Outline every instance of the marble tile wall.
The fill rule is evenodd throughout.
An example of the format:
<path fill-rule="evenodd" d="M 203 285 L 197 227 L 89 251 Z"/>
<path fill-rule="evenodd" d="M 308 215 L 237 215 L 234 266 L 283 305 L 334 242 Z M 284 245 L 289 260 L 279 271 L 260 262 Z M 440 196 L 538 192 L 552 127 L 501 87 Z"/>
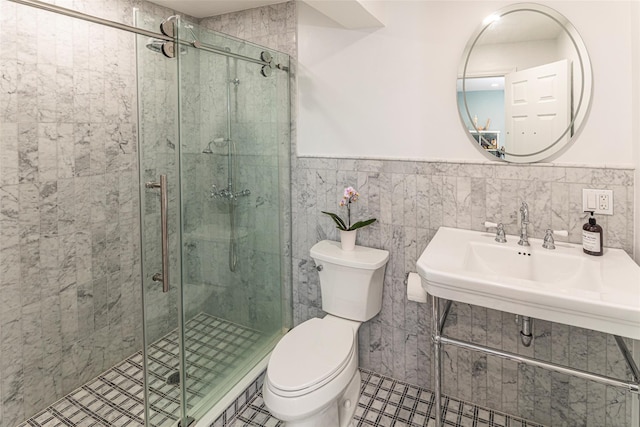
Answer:
<path fill-rule="evenodd" d="M 290 1 L 272 5 L 201 19 L 200 24 L 204 27 L 273 49 L 288 54 L 293 58 L 297 58 L 297 9 L 294 1 Z"/>
<path fill-rule="evenodd" d="M 529 202 L 532 236 L 542 238 L 547 227 L 569 230 L 569 242 L 580 242 L 584 215 L 581 211 L 581 188 L 608 188 L 614 191 L 614 216 L 599 218 L 604 230 L 605 245 L 631 251 L 633 227 L 633 171 L 597 168 L 399 161 L 296 158 L 293 163 L 293 206 L 294 320 L 296 324 L 322 314 L 318 275 L 309 256 L 310 246 L 322 239 L 338 240 L 334 224 L 320 210 L 336 211 L 343 188 L 352 184 L 362 194 L 351 216 L 362 219 L 374 217 L 379 221 L 358 232 L 358 244 L 389 250 L 391 254 L 385 277 L 383 307 L 380 314 L 360 328 L 361 366 L 427 388 L 432 384 L 429 307 L 406 300 L 404 274 L 415 269 L 416 260 L 441 225 L 483 231 L 483 221 L 504 222 L 509 234 L 517 234 L 518 209 L 522 200 Z M 445 352 L 444 391 L 450 395 L 548 425 L 624 426 L 628 423 L 631 407 L 624 392 L 600 385 L 454 348 L 447 347 Z M 462 304 L 454 304 L 446 332 L 455 337 L 625 379 L 626 368 L 613 339 L 603 334 L 575 327 L 536 320 L 534 329 L 535 341 L 529 349 L 521 346 L 513 314 Z"/>
<path fill-rule="evenodd" d="M 0 0 L 0 39 L 4 47 L 0 55 L 0 237 L 0 426 L 13 426 L 141 348 L 140 242 L 137 155 L 137 120 L 134 36 L 128 33 Z M 164 17 L 170 12 L 145 2 L 130 0 L 57 0 L 56 4 L 131 25 L 134 5 Z"/>

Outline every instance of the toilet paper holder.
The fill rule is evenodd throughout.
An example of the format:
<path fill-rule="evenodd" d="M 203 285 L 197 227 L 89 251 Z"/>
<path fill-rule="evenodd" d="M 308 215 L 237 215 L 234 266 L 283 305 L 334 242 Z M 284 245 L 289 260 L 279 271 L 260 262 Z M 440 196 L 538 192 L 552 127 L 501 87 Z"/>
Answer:
<path fill-rule="evenodd" d="M 422 286 L 422 279 L 417 272 L 410 272 L 406 273 L 404 282 L 406 287 L 407 300 L 422 303 L 428 303 L 428 297 L 427 293 Z"/>

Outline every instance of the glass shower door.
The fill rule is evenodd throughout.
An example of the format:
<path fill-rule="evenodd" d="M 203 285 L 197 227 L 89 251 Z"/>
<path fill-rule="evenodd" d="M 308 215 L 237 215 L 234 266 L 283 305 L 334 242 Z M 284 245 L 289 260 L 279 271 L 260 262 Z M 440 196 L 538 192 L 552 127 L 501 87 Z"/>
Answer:
<path fill-rule="evenodd" d="M 288 74 L 277 70 L 266 78 L 262 72 L 262 65 L 202 49 L 189 49 L 189 54 L 178 56 L 180 102 L 182 243 L 183 329 L 185 356 L 185 389 L 190 415 L 198 418 L 230 389 L 257 363 L 265 357 L 283 333 L 283 294 L 284 234 L 281 222 L 288 210 L 288 199 L 279 192 L 289 186 L 289 113 Z M 180 36 L 189 42 L 196 38 L 202 43 L 258 60 L 266 49 L 192 25 L 181 26 Z M 270 52 L 275 61 L 288 66 L 287 55 Z"/>
<path fill-rule="evenodd" d="M 243 56 L 258 59 L 266 49 L 183 22 L 177 17 L 173 19 L 176 34 L 185 42 L 174 48 L 173 59 L 163 55 L 162 41 L 138 37 L 139 134 L 145 347 L 144 354 L 147 425 L 172 426 L 179 420 L 183 426 L 201 417 L 259 362 L 264 359 L 284 332 L 290 317 L 290 307 L 283 305 L 290 265 L 285 248 L 289 241 L 290 204 L 288 199 L 290 138 L 288 73 L 263 69 L 261 64 L 243 60 Z M 158 275 L 163 276 L 163 219 L 167 219 L 165 236 L 169 274 L 169 288 L 164 290 Z M 161 23 L 151 18 L 138 16 L 137 24 L 155 32 Z M 276 62 L 288 67 L 288 56 L 270 51 Z M 166 177 L 166 211 L 162 211 L 162 198 L 161 177 Z M 218 47 L 210 50 L 195 48 L 192 43 L 196 39 L 203 44 Z"/>
<path fill-rule="evenodd" d="M 136 45 L 138 92 L 138 109 L 140 201 L 144 350 L 143 355 L 145 398 L 145 425 L 157 427 L 173 426 L 176 422 L 186 420 L 186 409 L 182 403 L 181 373 L 180 312 L 181 287 L 180 234 L 179 160 L 178 75 L 177 61 L 168 58 L 162 54 L 162 41 L 136 35 Z M 138 27 L 157 32 L 162 19 L 136 11 L 135 20 Z"/>

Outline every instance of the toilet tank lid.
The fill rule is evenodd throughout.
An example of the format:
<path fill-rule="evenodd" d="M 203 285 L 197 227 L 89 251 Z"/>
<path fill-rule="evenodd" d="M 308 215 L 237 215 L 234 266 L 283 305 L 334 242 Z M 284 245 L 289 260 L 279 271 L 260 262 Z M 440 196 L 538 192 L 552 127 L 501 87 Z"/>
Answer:
<path fill-rule="evenodd" d="M 311 257 L 317 261 L 323 261 L 348 267 L 375 270 L 385 265 L 389 258 L 389 251 L 360 246 L 355 246 L 354 250 L 348 251 L 342 250 L 340 242 L 324 240 L 317 243 L 311 248 L 310 253 Z"/>

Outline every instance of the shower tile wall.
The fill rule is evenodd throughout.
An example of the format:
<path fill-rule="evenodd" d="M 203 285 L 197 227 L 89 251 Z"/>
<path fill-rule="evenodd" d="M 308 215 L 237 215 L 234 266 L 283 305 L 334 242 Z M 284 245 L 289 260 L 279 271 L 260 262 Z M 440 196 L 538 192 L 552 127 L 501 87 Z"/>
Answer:
<path fill-rule="evenodd" d="M 14 426 L 142 347 L 139 244 L 136 102 L 134 35 L 0 0 L 1 49 L 0 56 L 0 237 L 0 426 Z M 131 25 L 133 5 L 165 17 L 171 12 L 148 3 L 131 0 L 55 1 L 60 5 Z"/>
<path fill-rule="evenodd" d="M 191 202 L 186 205 L 184 213 L 185 247 L 185 259 L 189 267 L 186 272 L 188 316 L 204 311 L 221 315 L 232 314 L 230 320 L 241 323 L 247 318 L 246 282 L 240 284 L 234 283 L 234 275 L 228 267 L 229 235 L 230 231 L 228 205 L 226 199 L 212 199 L 211 194 L 215 184 L 218 191 L 227 187 L 227 146 L 225 141 L 212 142 L 216 139 L 225 139 L 227 118 L 226 104 L 227 90 L 226 61 L 224 57 L 190 49 L 187 55 L 182 55 L 190 64 L 182 69 L 189 73 L 184 79 L 190 83 L 181 85 L 181 95 L 185 121 L 190 124 L 183 126 L 186 143 L 182 145 L 185 198 Z M 240 222 L 246 225 L 246 198 L 238 202 Z M 197 31 L 199 27 L 194 29 L 202 42 L 216 44 L 206 31 Z M 238 265 L 238 276 L 246 277 L 246 262 Z M 247 245 L 239 244 L 238 259 L 245 259 L 246 255 L 242 253 Z M 246 227 L 242 227 L 241 234 L 246 235 Z M 202 153 L 209 149 L 214 153 Z M 240 239 L 244 244 L 246 239 Z"/>
<path fill-rule="evenodd" d="M 504 222 L 509 235 L 518 233 L 518 208 L 522 200 L 529 202 L 532 236 L 542 239 L 545 228 L 568 229 L 570 242 L 580 242 L 584 215 L 581 211 L 581 188 L 608 188 L 614 191 L 614 216 L 600 217 L 606 245 L 631 251 L 633 231 L 633 170 L 511 165 L 296 158 L 293 168 L 293 205 L 294 320 L 296 324 L 322 314 L 318 277 L 309 253 L 310 246 L 322 239 L 337 240 L 335 226 L 320 210 L 336 211 L 343 188 L 351 184 L 360 191 L 361 196 L 352 215 L 357 218 L 377 217 L 378 222 L 358 232 L 359 244 L 390 250 L 390 260 L 386 271 L 382 312 L 360 329 L 361 367 L 428 388 L 432 385 L 430 330 L 430 311 L 426 305 L 407 301 L 403 280 L 406 272 L 415 271 L 415 262 L 440 225 L 482 231 L 484 221 Z M 444 365 L 444 391 L 449 395 L 548 425 L 611 426 L 628 426 L 631 408 L 623 391 L 562 375 L 446 346 Z M 547 360 L 626 379 L 626 367 L 611 336 L 561 324 L 535 320 L 534 343 L 529 349 L 521 346 L 514 315 L 465 304 L 454 304 L 446 332 L 456 337 Z"/>
<path fill-rule="evenodd" d="M 297 58 L 297 16 L 296 5 L 294 1 L 290 1 L 272 5 L 201 19 L 200 24 L 204 27 L 286 53 L 293 58 Z"/>

